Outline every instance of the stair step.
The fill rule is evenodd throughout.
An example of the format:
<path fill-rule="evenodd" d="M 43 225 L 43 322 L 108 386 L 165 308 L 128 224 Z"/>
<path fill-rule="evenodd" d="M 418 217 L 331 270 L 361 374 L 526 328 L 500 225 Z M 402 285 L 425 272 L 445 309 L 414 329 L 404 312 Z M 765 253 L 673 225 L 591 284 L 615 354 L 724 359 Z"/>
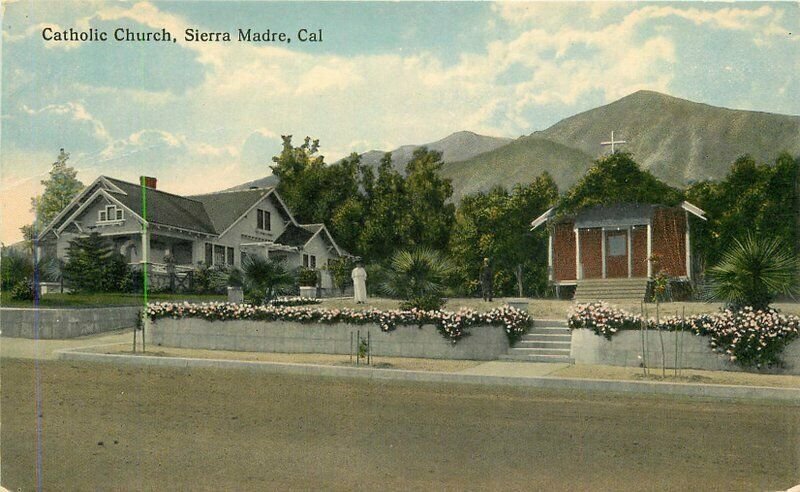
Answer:
<path fill-rule="evenodd" d="M 500 360 L 524 362 L 533 362 L 556 363 L 566 363 L 570 364 L 574 363 L 574 360 L 567 356 L 529 355 L 501 355 Z"/>
<path fill-rule="evenodd" d="M 536 328 L 550 328 L 567 327 L 567 321 L 565 320 L 534 319 L 533 322 L 533 326 Z"/>
<path fill-rule="evenodd" d="M 516 347 L 509 350 L 508 354 L 522 354 L 545 355 L 560 355 L 564 354 L 569 355 L 571 348 L 530 348 L 524 347 L 520 348 Z"/>

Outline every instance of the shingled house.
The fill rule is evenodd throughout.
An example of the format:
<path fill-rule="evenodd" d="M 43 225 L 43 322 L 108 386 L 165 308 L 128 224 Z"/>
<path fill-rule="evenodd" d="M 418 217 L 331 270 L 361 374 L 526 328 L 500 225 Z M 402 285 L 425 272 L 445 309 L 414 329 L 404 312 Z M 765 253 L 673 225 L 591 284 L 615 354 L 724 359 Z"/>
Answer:
<path fill-rule="evenodd" d="M 652 204 L 621 204 L 586 208 L 574 214 L 558 215 L 553 207 L 530 223 L 533 230 L 547 223 L 549 232 L 548 249 L 548 261 L 549 281 L 558 289 L 564 286 L 576 286 L 575 298 L 581 300 L 596 300 L 592 297 L 643 299 L 649 279 L 654 277 L 656 267 L 674 279 L 688 281 L 692 279 L 690 216 L 706 220 L 704 211 L 686 201 L 675 207 Z"/>
<path fill-rule="evenodd" d="M 71 238 L 96 232 L 110 240 L 114 248 L 122 254 L 128 263 L 136 268 L 147 266 L 154 275 L 166 273 L 166 257 L 171 254 L 177 274 L 192 271 L 200 261 L 210 266 L 241 267 L 242 259 L 249 255 L 284 258 L 287 269 L 303 266 L 320 271 L 321 288 L 330 291 L 333 287 L 330 275 L 324 268 L 329 260 L 349 255 L 337 245 L 324 224 L 299 224 L 274 188 L 261 188 L 187 196 L 181 196 L 158 190 L 156 178 L 142 177 L 143 186 L 101 175 L 80 193 L 39 235 L 40 253 L 64 258 Z"/>

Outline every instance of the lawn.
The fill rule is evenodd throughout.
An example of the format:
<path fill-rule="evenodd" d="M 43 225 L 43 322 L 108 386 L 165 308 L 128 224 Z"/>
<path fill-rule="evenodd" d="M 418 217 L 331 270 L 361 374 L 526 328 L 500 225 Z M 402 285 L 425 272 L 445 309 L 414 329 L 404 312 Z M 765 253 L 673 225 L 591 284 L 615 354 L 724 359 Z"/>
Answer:
<path fill-rule="evenodd" d="M 111 293 L 92 293 L 68 294 L 52 293 L 43 295 L 38 306 L 45 308 L 68 307 L 97 307 L 143 305 L 143 294 Z M 149 301 L 178 301 L 199 302 L 226 301 L 226 295 L 211 295 L 159 293 L 148 295 Z M 0 293 L 0 307 L 16 307 L 29 308 L 34 306 L 33 301 L 20 301 L 8 299 L 8 293 Z"/>

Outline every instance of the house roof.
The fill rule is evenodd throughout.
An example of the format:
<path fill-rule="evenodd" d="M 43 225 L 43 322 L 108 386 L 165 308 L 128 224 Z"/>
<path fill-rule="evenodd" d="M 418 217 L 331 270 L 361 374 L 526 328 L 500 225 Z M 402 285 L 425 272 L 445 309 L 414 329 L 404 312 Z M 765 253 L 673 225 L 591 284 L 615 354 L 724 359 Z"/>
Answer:
<path fill-rule="evenodd" d="M 151 223 L 177 227 L 209 234 L 216 234 L 217 232 L 212 221 L 207 213 L 203 203 L 197 200 L 176 195 L 155 189 L 147 188 L 146 197 L 146 220 Z M 114 193 L 113 189 L 109 190 L 117 200 L 143 218 L 145 215 L 142 209 L 142 189 L 140 185 L 127 182 L 113 178 L 106 177 L 107 180 L 120 189 L 123 193 Z"/>
<path fill-rule="evenodd" d="M 653 210 L 658 206 L 649 204 L 630 203 L 632 204 L 619 204 L 603 206 L 597 206 L 584 209 L 577 213 L 575 219 L 575 226 L 579 228 L 624 226 L 635 225 L 642 225 L 647 223 L 652 219 Z"/>
<path fill-rule="evenodd" d="M 297 225 L 289 223 L 282 234 L 277 238 L 275 242 L 290 246 L 302 247 L 315 235 L 316 231 L 313 232 L 307 229 L 307 226 Z"/>
<path fill-rule="evenodd" d="M 201 202 L 213 225 L 217 233 L 221 233 L 227 229 L 252 207 L 255 203 L 268 194 L 274 188 L 260 188 L 250 190 L 230 191 L 190 196 L 190 199 Z"/>

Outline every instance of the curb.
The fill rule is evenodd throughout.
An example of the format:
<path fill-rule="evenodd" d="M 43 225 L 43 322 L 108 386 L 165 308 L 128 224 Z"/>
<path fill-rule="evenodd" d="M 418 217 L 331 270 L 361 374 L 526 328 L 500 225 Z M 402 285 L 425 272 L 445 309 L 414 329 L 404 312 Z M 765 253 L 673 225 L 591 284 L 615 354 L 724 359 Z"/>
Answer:
<path fill-rule="evenodd" d="M 650 395 L 665 395 L 732 399 L 773 400 L 800 403 L 800 389 L 726 385 L 705 385 L 681 383 L 577 379 L 549 377 L 527 377 L 497 376 L 390 369 L 370 369 L 309 364 L 178 357 L 135 356 L 129 355 L 80 352 L 80 349 L 61 349 L 53 352 L 59 360 L 73 360 L 89 362 L 116 363 L 144 366 L 248 369 L 261 372 L 298 375 L 421 382 L 493 385 L 548 389 L 556 389 Z"/>

